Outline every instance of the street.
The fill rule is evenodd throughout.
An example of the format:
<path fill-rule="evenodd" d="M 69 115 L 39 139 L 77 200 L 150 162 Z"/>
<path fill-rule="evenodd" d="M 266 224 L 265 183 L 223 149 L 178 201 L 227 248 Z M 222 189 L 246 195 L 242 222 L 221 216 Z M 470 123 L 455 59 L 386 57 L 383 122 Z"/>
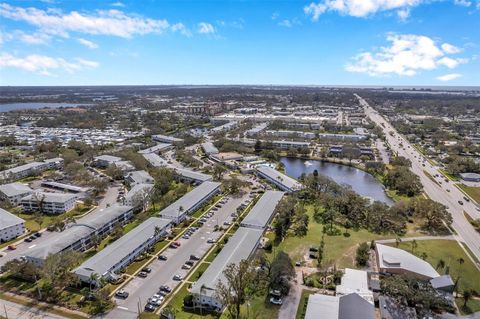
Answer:
<path fill-rule="evenodd" d="M 0 299 L 0 316 L 10 319 L 27 319 L 25 318 L 32 319 L 67 319 L 65 317 L 48 312 L 41 310 L 36 307 L 32 307 Z"/>
<path fill-rule="evenodd" d="M 137 318 L 139 309 L 142 312 L 148 298 L 158 292 L 160 286 L 166 285 L 173 289 L 181 282 L 173 280 L 173 275 L 180 275 L 184 278 L 190 270 L 180 269 L 185 262 L 189 260 L 191 255 L 196 255 L 201 257 L 207 252 L 211 245 L 206 242 L 210 238 L 215 240 L 221 236 L 222 232 L 213 232 L 215 225 L 223 226 L 224 221 L 231 221 L 231 216 L 241 204 L 250 200 L 249 193 L 237 198 L 229 196 L 228 200 L 215 212 L 213 216 L 188 239 L 179 239 L 181 246 L 175 249 L 168 248 L 161 254 L 166 256 L 169 260 L 164 261 L 156 259 L 148 266 L 152 271 L 147 278 L 136 277 L 126 284 L 123 288 L 131 295 L 126 299 L 116 299 L 117 307 L 108 314 L 105 318 Z"/>
<path fill-rule="evenodd" d="M 408 158 L 412 163 L 411 171 L 419 176 L 421 182 L 424 188 L 424 192 L 433 200 L 446 206 L 453 219 L 452 227 L 476 257 L 480 260 L 480 235 L 473 227 L 464 215 L 464 211 L 475 219 L 480 218 L 480 213 L 477 209 L 476 205 L 471 202 L 464 201 L 464 194 L 454 186 L 452 182 L 445 182 L 446 177 L 435 167 L 430 164 L 423 155 L 418 152 L 407 140 L 400 136 L 393 126 L 391 125 L 362 98 L 356 95 L 370 119 L 383 128 L 387 141 L 393 151 L 399 155 Z M 426 175 L 424 171 L 428 172 L 435 180 L 435 182 Z M 458 202 L 463 202 L 463 206 Z"/>

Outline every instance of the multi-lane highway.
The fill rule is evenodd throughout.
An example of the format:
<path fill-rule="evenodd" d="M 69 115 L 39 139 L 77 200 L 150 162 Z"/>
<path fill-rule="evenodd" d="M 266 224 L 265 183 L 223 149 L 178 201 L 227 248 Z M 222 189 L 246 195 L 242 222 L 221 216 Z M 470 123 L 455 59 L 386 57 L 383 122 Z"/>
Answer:
<path fill-rule="evenodd" d="M 368 117 L 382 128 L 385 134 L 387 142 L 394 153 L 407 158 L 412 162 L 411 170 L 419 177 L 424 188 L 424 192 L 433 200 L 445 205 L 453 218 L 452 228 L 475 256 L 480 260 L 480 235 L 471 225 L 464 215 L 464 212 L 468 214 L 473 218 L 480 218 L 480 212 L 475 204 L 464 199 L 465 195 L 434 166 L 429 163 L 423 155 L 419 152 L 405 139 L 396 131 L 394 127 L 377 112 L 360 96 L 356 95 L 364 109 Z M 433 177 L 434 181 L 429 177 Z M 426 171 L 430 176 L 425 173 Z"/>

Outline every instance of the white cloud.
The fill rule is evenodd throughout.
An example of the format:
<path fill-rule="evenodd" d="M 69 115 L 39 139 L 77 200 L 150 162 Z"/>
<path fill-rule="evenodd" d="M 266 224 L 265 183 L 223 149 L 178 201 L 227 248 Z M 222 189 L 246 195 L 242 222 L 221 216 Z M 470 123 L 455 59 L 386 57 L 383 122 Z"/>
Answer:
<path fill-rule="evenodd" d="M 461 52 L 461 49 L 455 46 L 448 43 L 443 43 L 441 46 L 442 49 L 445 53 L 450 54 L 455 54 Z"/>
<path fill-rule="evenodd" d="M 47 34 L 39 32 L 31 33 L 27 33 L 23 31 L 19 30 L 15 30 L 11 32 L 5 33 L 0 32 L 0 39 L 1 37 L 0 43 L 9 41 L 13 41 L 17 40 L 30 45 L 37 45 L 46 44 L 50 42 L 51 36 Z"/>
<path fill-rule="evenodd" d="M 397 16 L 398 16 L 400 20 L 405 21 L 407 20 L 410 15 L 410 9 L 408 8 L 404 9 L 402 9 L 397 11 Z"/>
<path fill-rule="evenodd" d="M 320 3 L 316 4 L 312 2 L 311 4 L 303 8 L 306 15 L 311 15 L 312 19 L 315 21 L 317 21 L 322 14 L 328 9 L 327 5 Z"/>
<path fill-rule="evenodd" d="M 462 76 L 462 74 L 456 73 L 452 73 L 450 74 L 446 74 L 442 76 L 439 76 L 435 79 L 442 81 L 450 81 L 458 78 Z"/>
<path fill-rule="evenodd" d="M 387 47 L 382 47 L 372 52 L 367 52 L 361 53 L 354 57 L 352 63 L 348 63 L 345 67 L 347 71 L 352 72 L 366 73 L 372 76 L 378 76 L 390 74 L 394 74 L 402 76 L 411 76 L 416 75 L 418 71 L 425 70 L 432 70 L 442 66 L 450 68 L 454 68 L 461 63 L 467 63 L 466 59 L 447 57 L 440 47 L 438 47 L 434 40 L 426 36 L 406 34 L 408 35 L 389 34 L 386 39 L 391 45 Z"/>
<path fill-rule="evenodd" d="M 75 11 L 64 13 L 58 10 L 42 10 L 31 7 L 27 8 L 15 7 L 3 2 L 0 6 L 0 16 L 17 21 L 22 21 L 38 27 L 44 32 L 68 37 L 68 32 L 75 32 L 98 35 L 108 35 L 128 38 L 138 34 L 142 35 L 152 33 L 161 33 L 169 29 L 170 25 L 168 21 L 164 19 L 160 20 L 128 15 L 121 11 L 117 10 L 99 10 L 92 14 L 83 13 Z"/>
<path fill-rule="evenodd" d="M 202 22 L 198 24 L 198 33 L 205 34 L 211 34 L 215 33 L 215 29 L 213 25 L 209 23 L 203 22 Z"/>
<path fill-rule="evenodd" d="M 112 6 L 117 7 L 126 7 L 124 6 L 126 5 L 121 2 L 115 2 L 111 4 Z"/>
<path fill-rule="evenodd" d="M 456 0 L 453 2 L 457 5 L 468 7 L 470 7 L 472 4 L 472 2 L 467 0 Z"/>
<path fill-rule="evenodd" d="M 173 25 L 172 24 L 171 28 L 173 32 L 179 32 L 183 35 L 188 37 L 192 36 L 192 35 L 189 29 L 182 23 L 177 23 Z"/>
<path fill-rule="evenodd" d="M 90 49 L 95 49 L 99 47 L 98 44 L 95 43 L 89 40 L 82 38 L 78 38 L 77 41 L 81 44 L 85 46 Z"/>
<path fill-rule="evenodd" d="M 17 57 L 7 53 L 0 53 L 0 68 L 8 67 L 21 69 L 26 71 L 38 73 L 44 75 L 51 75 L 50 71 L 58 70 L 65 71 L 69 73 L 82 70 L 86 68 L 95 68 L 99 66 L 98 62 L 77 58 L 75 62 L 69 62 L 62 58 L 57 58 L 41 55 L 34 54 L 23 57 Z"/>
<path fill-rule="evenodd" d="M 283 20 L 278 23 L 278 25 L 290 28 L 291 27 L 293 26 L 292 22 L 290 20 L 286 19 Z"/>

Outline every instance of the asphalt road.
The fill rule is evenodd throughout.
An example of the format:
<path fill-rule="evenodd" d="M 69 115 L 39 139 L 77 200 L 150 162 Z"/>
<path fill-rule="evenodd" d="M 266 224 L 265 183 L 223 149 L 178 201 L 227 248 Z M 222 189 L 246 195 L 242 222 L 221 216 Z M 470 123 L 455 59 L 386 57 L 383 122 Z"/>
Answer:
<path fill-rule="evenodd" d="M 425 192 L 431 199 L 445 205 L 452 216 L 453 220 L 452 227 L 469 248 L 476 257 L 480 260 L 480 235 L 466 219 L 463 212 L 464 211 L 474 218 L 480 218 L 480 213 L 477 209 L 476 205 L 471 202 L 466 202 L 463 197 L 466 196 L 453 185 L 452 181 L 446 182 L 446 177 L 435 167 L 430 164 L 422 154 L 421 154 L 388 123 L 381 115 L 368 105 L 368 103 L 358 95 L 356 95 L 369 118 L 380 126 L 384 132 L 391 149 L 399 155 L 408 158 L 412 163 L 412 171 L 419 176 Z M 427 172 L 432 176 L 440 176 L 435 178 L 436 182 L 432 181 L 423 171 Z M 459 204 L 459 201 L 463 201 L 463 205 Z"/>
<path fill-rule="evenodd" d="M 66 319 L 66 317 L 43 311 L 37 308 L 23 305 L 0 299 L 0 316 L 11 319 L 56 319 Z"/>
<path fill-rule="evenodd" d="M 189 270 L 180 269 L 184 263 L 189 259 L 192 254 L 202 257 L 207 252 L 211 245 L 207 243 L 208 238 L 215 239 L 220 237 L 223 232 L 213 232 L 215 225 L 222 226 L 225 221 L 231 221 L 231 215 L 242 203 L 246 203 L 249 199 L 249 194 L 245 194 L 243 197 L 235 198 L 230 197 L 222 207 L 218 209 L 208 221 L 188 239 L 179 239 L 181 246 L 176 249 L 169 248 L 162 254 L 168 257 L 168 261 L 155 260 L 148 266 L 152 271 L 147 278 L 142 278 L 136 277 L 128 283 L 124 288 L 130 295 L 126 300 L 116 299 L 117 306 L 105 318 L 136 318 L 138 315 L 138 310 L 143 311 L 145 305 L 149 297 L 158 292 L 160 286 L 166 285 L 173 289 L 181 282 L 173 281 L 173 276 L 178 274 L 185 278 Z"/>

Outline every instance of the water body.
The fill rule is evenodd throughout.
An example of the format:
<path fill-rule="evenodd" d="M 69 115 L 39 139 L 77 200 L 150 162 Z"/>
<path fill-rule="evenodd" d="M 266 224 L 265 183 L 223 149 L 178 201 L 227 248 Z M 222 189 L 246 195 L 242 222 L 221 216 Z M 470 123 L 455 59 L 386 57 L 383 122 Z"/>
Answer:
<path fill-rule="evenodd" d="M 303 173 L 310 174 L 316 170 L 321 174 L 326 175 L 339 184 L 344 185 L 349 185 L 354 191 L 363 196 L 372 198 L 390 205 L 393 204 L 393 200 L 387 196 L 383 185 L 379 182 L 370 174 L 359 169 L 352 167 L 338 164 L 312 160 L 306 160 L 295 158 L 282 157 L 280 160 L 284 165 L 286 174 L 291 177 L 296 178 L 300 177 Z"/>
<path fill-rule="evenodd" d="M 84 106 L 89 104 L 62 103 L 32 102 L 28 102 L 26 103 L 16 103 L 0 104 L 0 112 L 6 112 L 18 110 L 31 109 L 53 108 L 70 107 L 75 107 L 83 105 Z"/>

